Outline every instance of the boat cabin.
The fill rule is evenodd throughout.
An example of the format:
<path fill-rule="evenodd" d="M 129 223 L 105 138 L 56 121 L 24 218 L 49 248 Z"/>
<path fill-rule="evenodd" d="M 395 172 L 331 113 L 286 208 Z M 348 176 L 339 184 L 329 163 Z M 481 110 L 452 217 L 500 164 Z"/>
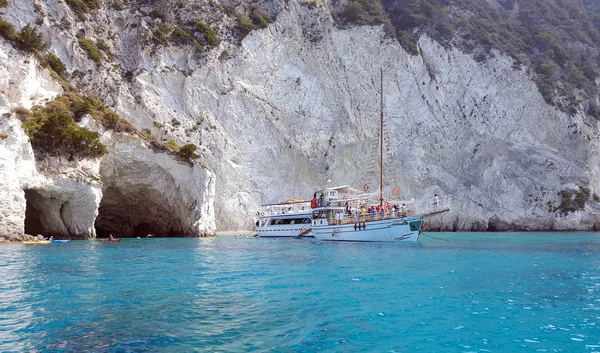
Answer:
<path fill-rule="evenodd" d="M 314 193 L 311 203 L 311 208 L 324 207 L 334 207 L 339 206 L 343 207 L 350 202 L 355 202 L 368 196 L 369 194 L 346 185 L 347 186 L 341 186 L 319 190 Z"/>
<path fill-rule="evenodd" d="M 262 205 L 258 215 L 260 217 L 264 217 L 269 216 L 286 214 L 305 213 L 310 212 L 310 207 L 311 205 L 309 201 L 301 200 L 287 200 L 281 203 L 268 204 Z"/>

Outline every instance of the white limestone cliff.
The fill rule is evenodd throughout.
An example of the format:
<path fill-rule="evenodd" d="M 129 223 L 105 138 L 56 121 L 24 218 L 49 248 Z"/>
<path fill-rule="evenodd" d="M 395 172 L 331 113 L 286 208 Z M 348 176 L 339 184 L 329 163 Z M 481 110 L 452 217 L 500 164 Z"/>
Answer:
<path fill-rule="evenodd" d="M 0 235 L 13 234 L 20 240 L 19 234 L 28 233 L 75 239 L 87 239 L 96 237 L 96 221 L 100 217 L 100 230 L 106 230 L 101 221 L 108 215 L 116 213 L 114 209 L 100 213 L 101 200 L 108 205 L 114 198 L 114 191 L 121 192 L 118 185 L 126 185 L 123 195 L 141 189 L 128 186 L 135 185 L 148 187 L 141 192 L 145 199 L 133 194 L 129 211 L 137 204 L 149 207 L 154 203 L 166 221 L 166 228 L 154 227 L 150 229 L 164 229 L 165 233 L 195 235 L 210 235 L 215 233 L 213 207 L 214 184 L 212 174 L 197 165 L 179 161 L 175 155 L 152 149 L 138 137 L 103 133 L 103 142 L 109 146 L 110 154 L 102 160 L 105 174 L 101 175 L 101 164 L 99 159 L 86 160 L 74 162 L 55 157 L 36 160 L 29 139 L 12 110 L 25 109 L 52 99 L 62 91 L 60 85 L 53 81 L 48 72 L 40 68 L 36 59 L 21 54 L 5 42 L 0 42 L 0 54 L 7 54 L 0 68 L 0 208 Z M 78 125 L 102 132 L 100 127 L 87 116 Z M 122 177 L 115 179 L 115 171 L 130 175 L 138 173 L 139 178 L 129 179 Z M 144 217 L 157 218 L 155 214 L 142 210 L 138 215 L 143 222 Z M 103 196 L 102 185 L 103 178 L 109 186 L 107 193 Z M 136 163 L 132 165 L 129 153 L 134 154 Z M 117 234 L 126 235 L 121 228 L 116 228 Z M 163 183 L 151 183 L 162 177 Z M 144 185 L 144 178 L 151 180 Z"/>
<path fill-rule="evenodd" d="M 100 173 L 103 184 L 103 196 L 96 225 L 99 230 L 107 234 L 118 234 L 124 236 L 155 234 L 153 235 L 183 235 L 200 236 L 213 234 L 215 230 L 213 202 L 215 187 L 213 174 L 197 164 L 175 158 L 172 152 L 151 149 L 147 143 L 138 138 L 122 134 L 118 134 L 105 143 L 110 153 L 101 160 Z"/>
<path fill-rule="evenodd" d="M 376 187 L 378 176 L 376 160 L 379 106 L 379 71 L 384 70 L 384 109 L 386 117 L 386 192 L 397 186 L 404 198 L 429 198 L 435 193 L 454 196 L 452 212 L 427 220 L 430 229 L 481 230 L 525 229 L 530 230 L 586 230 L 598 228 L 599 203 L 590 197 L 584 210 L 564 214 L 553 209 L 561 203 L 560 191 L 586 187 L 600 194 L 598 126 L 586 124 L 581 116 L 571 117 L 546 104 L 525 70 L 513 68 L 512 58 L 497 53 L 481 63 L 455 49 L 444 48 L 425 36 L 419 42 L 421 55 L 412 57 L 378 27 L 335 28 L 326 3 L 311 9 L 294 0 L 275 4 L 281 8 L 275 21 L 266 28 L 253 31 L 237 46 L 226 41 L 200 58 L 186 47 L 155 47 L 147 43 L 151 33 L 147 18 L 131 6 L 122 11 L 108 10 L 109 2 L 90 14 L 88 22 L 77 22 L 66 4 L 52 0 L 38 2 L 43 12 L 43 32 L 52 39 L 51 50 L 63 60 L 70 72 L 77 70 L 85 75 L 73 81 L 88 93 L 96 94 L 139 129 L 148 129 L 160 140 L 172 139 L 181 145 L 190 142 L 199 146 L 200 162 L 212 172 L 198 173 L 198 167 L 188 168 L 140 145 L 144 143 L 119 136 L 107 143 L 111 152 L 102 162 L 100 172 L 104 189 L 99 222 L 119 219 L 120 230 L 145 230 L 150 220 L 145 218 L 102 216 L 108 204 L 117 210 L 121 201 L 133 208 L 135 198 L 150 192 L 158 202 L 144 210 L 167 232 L 172 227 L 196 234 L 218 230 L 251 230 L 258 205 L 290 198 L 308 198 L 330 178 L 333 185 L 348 184 L 359 187 L 366 183 Z M 110 45 L 120 72 L 107 63 L 97 67 L 77 44 L 76 35 L 83 33 L 88 39 L 102 38 Z M 39 16 L 31 6 L 10 4 L 4 17 L 19 27 Z M 144 171 L 161 169 L 167 164 L 169 172 L 142 179 Z M 174 187 L 184 184 L 180 178 L 198 178 L 198 184 L 184 186 L 185 193 Z M 126 194 L 116 197 L 107 185 L 113 185 Z M 0 63 L 0 70 L 10 71 L 11 59 Z M 166 212 L 166 208 L 183 210 L 178 217 Z M 306 34 L 309 29 L 321 37 L 316 42 Z M 195 206 L 188 193 L 200 193 Z M 227 58 L 219 58 L 223 50 L 228 50 Z M 71 27 L 57 25 L 69 22 Z"/>

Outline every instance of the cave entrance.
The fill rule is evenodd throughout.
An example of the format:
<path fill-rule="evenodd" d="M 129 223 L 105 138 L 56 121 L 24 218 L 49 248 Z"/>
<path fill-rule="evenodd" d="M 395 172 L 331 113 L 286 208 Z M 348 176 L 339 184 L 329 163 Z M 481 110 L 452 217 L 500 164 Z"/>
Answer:
<path fill-rule="evenodd" d="M 122 187 L 104 185 L 103 194 L 95 224 L 96 233 L 98 237 L 107 237 L 111 234 L 115 237 L 146 237 L 150 235 L 155 236 L 185 236 L 184 223 L 179 214 L 181 211 L 172 206 L 162 192 L 147 186 Z"/>
<path fill-rule="evenodd" d="M 49 230 L 45 227 L 41 219 L 44 218 L 43 209 L 39 204 L 38 200 L 42 197 L 36 190 L 28 189 L 25 192 L 26 205 L 25 218 L 24 230 L 26 234 L 35 235 L 41 234 L 42 235 L 47 236 Z"/>

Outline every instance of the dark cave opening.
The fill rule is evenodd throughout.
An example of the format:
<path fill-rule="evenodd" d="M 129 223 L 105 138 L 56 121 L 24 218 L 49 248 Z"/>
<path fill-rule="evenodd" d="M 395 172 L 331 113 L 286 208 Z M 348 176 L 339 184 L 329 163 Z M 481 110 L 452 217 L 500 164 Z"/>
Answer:
<path fill-rule="evenodd" d="M 164 237 L 185 236 L 183 223 L 173 208 L 161 193 L 154 189 L 148 188 L 124 190 L 120 188 L 107 186 L 103 190 L 103 196 L 99 208 L 99 212 L 95 222 L 96 236 L 100 238 L 109 237 L 110 233 L 115 237 L 140 237 L 155 236 Z"/>
<path fill-rule="evenodd" d="M 24 229 L 26 234 L 35 235 L 40 234 L 46 236 L 47 234 L 47 229 L 43 226 L 42 219 L 42 212 L 39 207 L 34 206 L 38 203 L 35 201 L 42 196 L 35 190 L 27 189 L 25 192 L 26 205 Z"/>

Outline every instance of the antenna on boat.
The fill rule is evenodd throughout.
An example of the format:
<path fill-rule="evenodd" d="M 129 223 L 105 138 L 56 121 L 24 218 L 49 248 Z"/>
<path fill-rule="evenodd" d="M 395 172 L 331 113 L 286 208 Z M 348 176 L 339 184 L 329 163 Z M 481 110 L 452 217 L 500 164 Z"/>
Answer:
<path fill-rule="evenodd" d="M 380 207 L 383 208 L 383 192 L 384 188 L 383 181 L 383 145 L 384 141 L 383 132 L 383 105 L 384 107 L 383 98 L 383 68 L 380 68 L 380 80 L 381 84 L 380 93 L 381 106 L 380 117 Z"/>

